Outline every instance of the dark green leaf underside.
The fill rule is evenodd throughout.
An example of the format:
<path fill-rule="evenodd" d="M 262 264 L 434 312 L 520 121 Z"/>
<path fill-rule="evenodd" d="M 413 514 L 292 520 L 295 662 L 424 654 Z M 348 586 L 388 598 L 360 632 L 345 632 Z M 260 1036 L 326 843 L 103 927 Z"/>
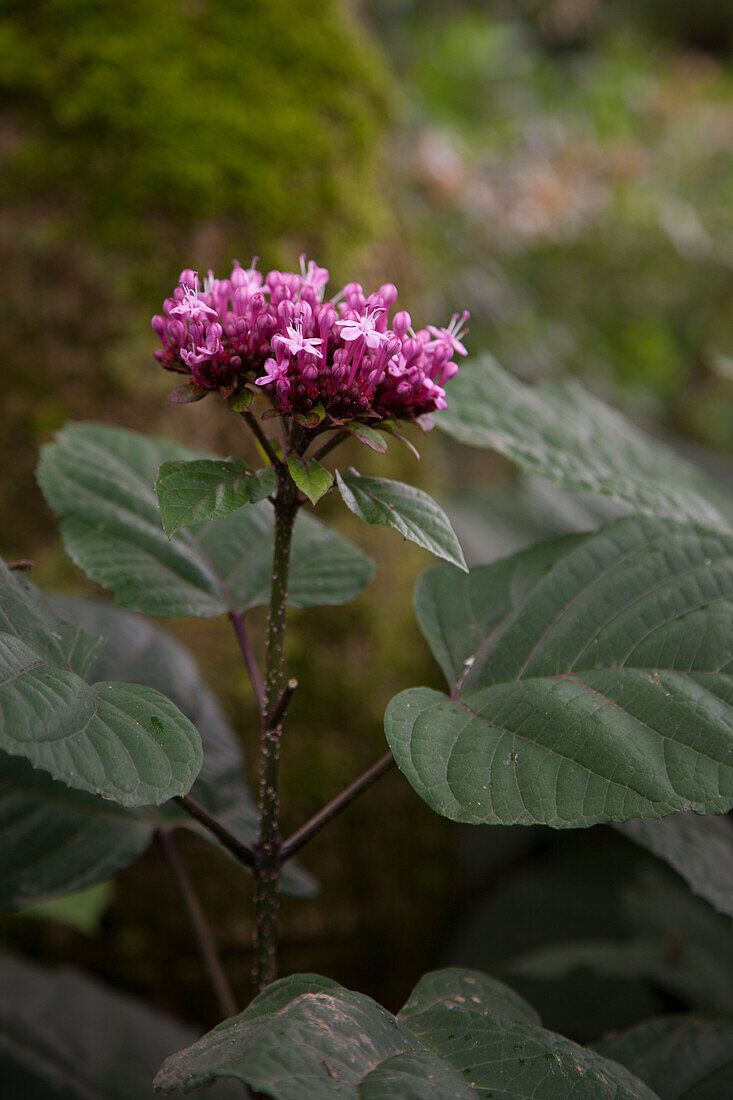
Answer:
<path fill-rule="evenodd" d="M 46 971 L 27 961 L 5 955 L 0 958 L 0 1063 L 2 1078 L 2 1095 L 9 1100 L 139 1100 L 154 1097 L 151 1081 L 156 1069 L 166 1054 L 193 1039 L 189 1028 L 68 968 Z M 208 1100 L 235 1100 L 243 1094 L 236 1084 L 230 1081 L 200 1095 Z"/>
<path fill-rule="evenodd" d="M 730 1017 L 708 1018 L 689 1015 L 666 1017 L 647 1021 L 623 1033 L 609 1036 L 594 1044 L 594 1048 L 604 1056 L 621 1063 L 643 1080 L 665 1100 L 719 1100 L 733 1095 L 733 1021 Z"/>
<path fill-rule="evenodd" d="M 448 408 L 435 416 L 436 426 L 462 442 L 495 449 L 529 472 L 535 473 L 568 490 L 597 492 L 610 495 L 632 510 L 677 520 L 687 519 L 720 531 L 730 532 L 733 521 L 733 501 L 693 468 L 637 429 L 621 415 L 591 395 L 575 380 L 528 386 L 502 369 L 494 359 L 487 356 L 462 368 L 450 385 Z"/>
<path fill-rule="evenodd" d="M 615 826 L 626 836 L 649 850 L 672 866 L 685 880 L 695 893 L 703 897 L 721 913 L 733 916 L 733 825 L 727 816 L 702 816 L 692 813 L 683 813 L 670 816 L 662 820 L 637 819 Z"/>
<path fill-rule="evenodd" d="M 15 910 L 52 898 L 72 893 L 106 880 L 141 856 L 151 839 L 152 828 L 149 823 L 128 813 L 113 803 L 69 788 L 32 767 L 28 761 L 0 754 L 0 910 Z"/>

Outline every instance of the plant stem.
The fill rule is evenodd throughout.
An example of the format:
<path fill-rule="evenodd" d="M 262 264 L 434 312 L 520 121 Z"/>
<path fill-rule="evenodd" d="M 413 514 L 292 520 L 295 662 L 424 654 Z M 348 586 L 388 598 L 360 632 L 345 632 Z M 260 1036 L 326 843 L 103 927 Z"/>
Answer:
<path fill-rule="evenodd" d="M 393 754 L 389 752 L 378 761 L 324 807 L 280 846 L 281 863 L 290 858 L 327 824 L 395 765 Z"/>
<path fill-rule="evenodd" d="M 218 1003 L 220 1013 L 226 1018 L 237 1014 L 237 1006 L 234 996 L 223 969 L 217 952 L 213 935 L 202 908 L 180 857 L 172 834 L 166 830 L 157 830 L 156 837 L 182 899 L 193 930 L 199 951 Z"/>
<path fill-rule="evenodd" d="M 244 661 L 247 668 L 260 711 L 264 705 L 264 684 L 260 671 L 244 622 L 244 615 L 232 609 L 229 615 L 237 638 Z"/>
<path fill-rule="evenodd" d="M 174 801 L 184 809 L 218 839 L 223 846 L 231 853 L 238 862 L 251 869 L 256 865 L 256 855 L 249 847 L 239 840 L 220 822 L 199 803 L 189 795 L 182 796 L 175 796 Z"/>
<path fill-rule="evenodd" d="M 349 433 L 343 430 L 337 432 L 310 457 L 314 460 L 319 461 L 329 453 L 333 449 L 348 437 Z"/>
<path fill-rule="evenodd" d="M 259 807 L 260 829 L 255 868 L 256 887 L 255 894 L 256 921 L 254 947 L 254 980 L 259 991 L 275 979 L 277 972 L 278 895 L 280 867 L 279 796 L 279 760 L 282 729 L 282 710 L 280 706 L 284 679 L 284 645 L 290 552 L 294 525 L 298 507 L 297 490 L 286 467 L 277 464 L 278 486 L 275 502 L 275 527 L 269 615 L 267 624 L 264 705 L 261 712 L 260 773 Z"/>

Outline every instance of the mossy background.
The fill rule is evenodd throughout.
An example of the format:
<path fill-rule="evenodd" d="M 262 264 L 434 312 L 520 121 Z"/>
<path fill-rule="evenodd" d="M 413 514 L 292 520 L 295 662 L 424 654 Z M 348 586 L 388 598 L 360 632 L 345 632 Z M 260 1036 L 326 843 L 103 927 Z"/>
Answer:
<path fill-rule="evenodd" d="M 726 454 L 733 450 L 733 81 L 726 4 L 604 3 L 593 0 L 451 3 L 426 0 L 379 0 L 375 3 L 207 0 L 6 0 L 0 7 L 0 262 L 3 268 L 3 430 L 0 436 L 0 551 L 9 558 L 31 557 L 38 584 L 97 593 L 62 555 L 52 518 L 32 480 L 38 447 L 67 419 L 92 418 L 162 434 L 229 455 L 246 446 L 240 423 L 212 400 L 186 408 L 165 406 L 171 379 L 156 369 L 149 321 L 185 266 L 219 269 L 258 253 L 262 267 L 293 268 L 302 249 L 331 268 L 333 281 L 395 282 L 417 322 L 441 321 L 466 304 L 472 311 L 470 349 L 494 351 L 507 366 L 528 379 L 575 372 L 653 431 Z M 475 898 L 505 881 L 510 860 L 549 842 L 531 832 L 462 830 L 433 815 L 393 772 L 317 839 L 302 858 L 324 885 L 318 899 L 284 902 L 283 970 L 320 970 L 397 1008 L 421 972 L 452 958 L 457 929 Z M 289 664 L 302 685 L 291 710 L 283 761 L 284 825 L 296 827 L 385 750 L 380 718 L 389 698 L 407 685 L 440 683 L 411 613 L 413 581 L 432 561 L 391 532 L 361 526 L 329 499 L 323 513 L 377 558 L 377 580 L 352 606 L 292 615 Z M 1 938 L 43 958 L 73 961 L 205 1026 L 216 1014 L 185 920 L 159 854 L 154 850 L 118 878 L 97 932 L 90 937 L 55 921 L 5 920 Z M 350 443 L 347 459 L 369 472 L 413 481 L 444 501 L 466 486 L 488 492 L 514 484 L 503 462 L 456 447 L 437 435 L 420 441 L 421 466 L 394 442 L 385 459 Z M 193 837 L 181 843 L 241 1000 L 249 992 L 250 882 Z M 252 698 L 225 622 L 166 623 L 194 649 L 252 758 L 255 744 Z"/>

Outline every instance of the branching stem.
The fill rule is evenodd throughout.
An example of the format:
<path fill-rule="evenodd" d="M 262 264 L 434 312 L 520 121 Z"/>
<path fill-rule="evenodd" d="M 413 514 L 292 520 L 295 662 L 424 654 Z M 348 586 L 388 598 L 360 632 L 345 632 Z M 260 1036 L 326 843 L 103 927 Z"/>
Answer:
<path fill-rule="evenodd" d="M 290 858 L 298 851 L 327 824 L 374 784 L 383 775 L 395 765 L 393 754 L 389 752 L 341 792 L 281 845 L 280 852 L 281 861 L 284 862 Z"/>
<path fill-rule="evenodd" d="M 325 443 L 311 456 L 314 461 L 319 461 L 328 454 L 332 450 L 348 437 L 349 433 L 343 430 L 337 432 Z"/>
<path fill-rule="evenodd" d="M 256 855 L 254 851 L 235 837 L 222 823 L 193 798 L 189 795 L 175 796 L 174 801 L 215 836 L 237 861 L 250 869 L 254 868 L 256 861 Z"/>

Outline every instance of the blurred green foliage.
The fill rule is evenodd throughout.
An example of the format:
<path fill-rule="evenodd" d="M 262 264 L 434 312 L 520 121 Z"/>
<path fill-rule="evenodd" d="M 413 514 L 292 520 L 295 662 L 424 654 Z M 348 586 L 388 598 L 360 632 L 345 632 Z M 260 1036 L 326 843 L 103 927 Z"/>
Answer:
<path fill-rule="evenodd" d="M 733 393 L 729 366 L 733 342 L 733 72 L 722 34 L 716 56 L 698 51 L 703 29 L 712 38 L 721 20 L 701 9 L 687 27 L 676 6 L 661 31 L 659 5 L 605 5 L 595 0 L 470 4 L 450 11 L 426 0 L 405 5 L 388 38 L 392 54 L 411 90 L 405 216 L 420 255 L 426 291 L 447 301 L 464 300 L 472 312 L 470 347 L 490 347 L 506 366 L 527 377 L 577 372 L 606 392 L 619 385 L 631 411 L 677 433 L 722 450 L 733 450 Z"/>
<path fill-rule="evenodd" d="M 241 4 L 233 0 L 52 0 L 5 2 L 0 23 L 0 96 L 12 114 L 13 138 L 7 145 L 2 188 L 5 198 L 34 197 L 66 209 L 79 232 L 80 223 L 102 242 L 147 255 L 156 245 L 140 231 L 146 217 L 173 223 L 180 228 L 227 215 L 248 223 L 264 249 L 288 234 L 323 240 L 324 227 L 353 245 L 378 228 L 378 205 L 374 201 L 379 139 L 387 115 L 387 75 L 379 53 L 339 0 L 316 4 L 287 0 Z"/>

